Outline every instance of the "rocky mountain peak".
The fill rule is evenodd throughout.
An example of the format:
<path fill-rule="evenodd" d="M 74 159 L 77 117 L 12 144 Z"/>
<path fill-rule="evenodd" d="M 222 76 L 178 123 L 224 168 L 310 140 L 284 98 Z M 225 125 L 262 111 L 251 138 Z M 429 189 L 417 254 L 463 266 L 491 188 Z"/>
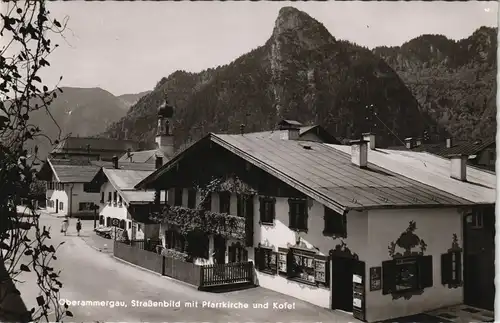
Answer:
<path fill-rule="evenodd" d="M 280 9 L 278 16 L 275 22 L 272 39 L 277 40 L 281 40 L 287 43 L 292 42 L 298 45 L 302 45 L 309 49 L 313 49 L 329 43 L 335 42 L 335 38 L 330 34 L 323 24 L 310 16 L 308 14 L 293 7 L 288 6 Z"/>

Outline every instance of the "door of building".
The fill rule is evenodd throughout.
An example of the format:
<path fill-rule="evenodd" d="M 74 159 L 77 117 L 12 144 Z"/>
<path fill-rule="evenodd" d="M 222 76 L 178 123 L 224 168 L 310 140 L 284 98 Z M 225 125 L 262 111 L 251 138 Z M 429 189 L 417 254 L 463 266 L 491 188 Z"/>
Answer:
<path fill-rule="evenodd" d="M 494 310 L 495 288 L 494 277 L 495 279 L 495 212 L 494 207 L 486 207 L 479 210 L 474 210 L 473 215 L 464 218 L 464 254 L 463 258 L 464 264 L 463 268 L 464 294 L 464 303 L 468 305 L 492 311 Z"/>
<path fill-rule="evenodd" d="M 332 309 L 342 310 L 348 312 L 353 312 L 353 277 L 355 260 L 347 257 L 331 256 L 331 270 L 332 272 L 331 277 L 332 281 L 331 292 L 332 303 L 331 305 Z"/>

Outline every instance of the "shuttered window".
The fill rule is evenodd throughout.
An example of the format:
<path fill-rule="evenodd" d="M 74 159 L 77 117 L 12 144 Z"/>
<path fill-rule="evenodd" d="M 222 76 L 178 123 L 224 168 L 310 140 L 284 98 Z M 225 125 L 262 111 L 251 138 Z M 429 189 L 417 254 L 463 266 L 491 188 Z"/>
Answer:
<path fill-rule="evenodd" d="M 441 282 L 443 285 L 454 284 L 460 284 L 462 280 L 462 253 L 459 251 L 450 252 L 441 255 Z"/>
<path fill-rule="evenodd" d="M 383 286 L 382 290 L 384 295 L 388 294 L 399 293 L 416 290 L 421 290 L 428 287 L 432 287 L 433 283 L 433 273 L 432 256 L 418 256 L 416 257 L 409 257 L 385 261 L 382 264 L 382 274 Z"/>
<path fill-rule="evenodd" d="M 196 191 L 193 189 L 189 189 L 188 192 L 188 203 L 187 207 L 191 209 L 195 209 L 196 207 Z"/>
<path fill-rule="evenodd" d="M 308 232 L 308 217 L 307 200 L 289 199 L 289 228 L 293 229 L 297 231 L 301 231 Z"/>
<path fill-rule="evenodd" d="M 230 212 L 230 208 L 231 194 L 228 192 L 220 192 L 219 195 L 219 212 L 221 213 L 225 213 L 229 214 Z"/>
<path fill-rule="evenodd" d="M 260 247 L 255 249 L 255 257 L 257 268 L 259 271 L 270 274 L 275 275 L 277 274 L 277 253 L 272 250 L 273 249 Z"/>
<path fill-rule="evenodd" d="M 183 189 L 181 188 L 175 188 L 174 193 L 174 206 L 182 206 L 182 201 Z"/>
<path fill-rule="evenodd" d="M 273 225 L 274 224 L 275 216 L 275 200 L 274 198 L 266 197 L 260 197 L 260 224 L 269 225 L 269 224 Z"/>
<path fill-rule="evenodd" d="M 324 226 L 323 235 L 334 235 L 340 237 L 347 238 L 347 220 L 345 214 L 341 214 L 325 206 L 324 209 Z"/>

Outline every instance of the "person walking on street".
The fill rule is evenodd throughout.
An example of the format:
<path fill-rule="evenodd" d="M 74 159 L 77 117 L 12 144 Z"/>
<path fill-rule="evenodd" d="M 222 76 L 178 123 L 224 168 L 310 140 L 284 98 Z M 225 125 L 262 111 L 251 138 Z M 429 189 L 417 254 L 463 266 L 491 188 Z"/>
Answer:
<path fill-rule="evenodd" d="M 69 225 L 69 219 L 66 217 L 63 221 L 61 229 L 61 233 L 62 231 L 66 237 L 67 234 L 67 232 Z"/>
<path fill-rule="evenodd" d="M 79 218 L 76 224 L 77 235 L 80 236 L 80 231 L 82 228 L 81 220 Z"/>

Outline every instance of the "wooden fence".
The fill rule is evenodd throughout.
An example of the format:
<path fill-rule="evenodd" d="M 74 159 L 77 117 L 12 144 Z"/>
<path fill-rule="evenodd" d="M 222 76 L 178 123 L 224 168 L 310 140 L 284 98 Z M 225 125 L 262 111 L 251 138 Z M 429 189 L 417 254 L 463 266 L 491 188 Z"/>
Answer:
<path fill-rule="evenodd" d="M 162 275 L 170 277 L 187 283 L 202 289 L 206 289 L 212 287 L 227 286 L 245 283 L 253 284 L 253 262 L 204 265 L 199 265 L 159 254 L 154 251 L 156 245 L 155 242 L 150 243 L 142 241 L 137 241 L 126 243 L 115 241 L 113 250 L 114 256 L 130 263 L 153 271 Z"/>
<path fill-rule="evenodd" d="M 202 266 L 201 272 L 200 287 L 204 288 L 209 287 L 247 283 L 253 283 L 253 263 L 251 262 L 234 263 L 220 264 L 206 265 Z"/>

